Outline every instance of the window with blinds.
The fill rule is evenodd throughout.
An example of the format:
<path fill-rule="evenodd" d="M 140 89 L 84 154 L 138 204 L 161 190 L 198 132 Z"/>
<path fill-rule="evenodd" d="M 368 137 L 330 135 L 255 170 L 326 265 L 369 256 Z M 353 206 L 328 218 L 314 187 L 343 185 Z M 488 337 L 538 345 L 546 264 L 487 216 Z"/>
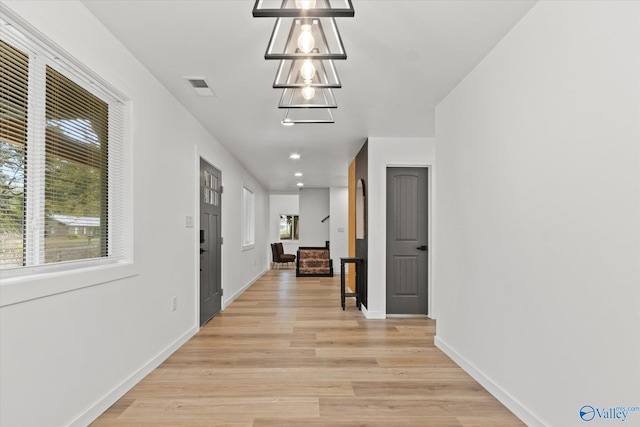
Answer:
<path fill-rule="evenodd" d="M 107 173 L 108 159 L 108 104 L 51 68 L 46 67 L 46 83 L 45 194 L 45 214 L 44 247 L 45 263 L 100 257 L 107 256 L 108 241 L 107 228 L 108 177 Z"/>
<path fill-rule="evenodd" d="M 62 63 L 57 55 L 37 41 L 27 42 L 28 36 L 22 33 L 17 37 L 2 32 L 0 43 L 0 269 L 4 270 L 119 257 L 123 256 L 123 211 L 121 198 L 123 182 L 123 131 L 124 105 L 92 76 L 68 63 Z M 17 31 L 13 25 L 11 31 Z"/>
<path fill-rule="evenodd" d="M 0 40 L 0 198 L 0 266 L 23 266 L 24 248 L 25 217 L 24 213 L 25 191 L 25 149 L 27 141 L 27 118 L 29 58 L 27 54 Z"/>

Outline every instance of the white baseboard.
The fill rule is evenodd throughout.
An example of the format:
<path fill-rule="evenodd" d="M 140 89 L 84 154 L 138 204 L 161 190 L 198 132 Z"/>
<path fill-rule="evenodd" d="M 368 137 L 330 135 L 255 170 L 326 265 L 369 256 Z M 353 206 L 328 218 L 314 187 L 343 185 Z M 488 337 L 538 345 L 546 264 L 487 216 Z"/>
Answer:
<path fill-rule="evenodd" d="M 366 318 L 369 319 L 386 319 L 386 313 L 373 311 L 369 311 L 364 305 L 361 305 L 361 310 Z"/>
<path fill-rule="evenodd" d="M 70 426 L 74 427 L 87 426 L 96 419 L 112 405 L 146 376 L 156 368 L 199 331 L 199 327 L 194 327 L 187 332 L 172 344 L 135 372 L 121 384 L 90 408 L 73 421 Z"/>
<path fill-rule="evenodd" d="M 516 399 L 505 390 L 493 381 L 486 375 L 463 357 L 458 352 L 437 336 L 435 336 L 434 343 L 441 350 L 488 391 L 499 401 L 511 411 L 529 427 L 545 427 L 546 425 Z"/>
<path fill-rule="evenodd" d="M 228 300 L 223 299 L 222 306 L 222 310 L 223 310 L 227 307 L 236 299 L 241 295 L 250 287 L 261 277 L 269 270 L 263 270 L 263 271 L 251 280 L 240 289 L 234 294 L 230 296 Z"/>
<path fill-rule="evenodd" d="M 74 427 L 87 426 L 101 415 L 105 411 L 146 376 L 154 370 L 172 354 L 198 332 L 200 328 L 195 326 L 133 374 L 122 383 L 73 421 L 70 426 Z M 258 275 L 239 290 L 226 301 L 223 301 L 223 308 L 229 305 L 268 271 L 266 269 Z"/>
<path fill-rule="evenodd" d="M 427 318 L 429 317 L 425 314 L 388 314 L 387 313 L 386 318 Z"/>

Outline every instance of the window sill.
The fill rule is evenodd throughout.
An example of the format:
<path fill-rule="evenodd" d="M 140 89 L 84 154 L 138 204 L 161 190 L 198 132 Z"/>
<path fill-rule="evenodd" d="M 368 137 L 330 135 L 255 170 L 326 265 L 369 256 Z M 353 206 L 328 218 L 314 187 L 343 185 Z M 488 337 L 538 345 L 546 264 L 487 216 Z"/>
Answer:
<path fill-rule="evenodd" d="M 255 248 L 255 244 L 243 244 L 242 246 L 242 250 L 243 252 L 246 251 L 251 250 Z"/>
<path fill-rule="evenodd" d="M 132 263 L 122 261 L 109 264 L 55 272 L 34 274 L 7 279 L 3 279 L 0 288 L 0 308 L 36 299 L 111 282 L 139 275 L 137 269 Z"/>

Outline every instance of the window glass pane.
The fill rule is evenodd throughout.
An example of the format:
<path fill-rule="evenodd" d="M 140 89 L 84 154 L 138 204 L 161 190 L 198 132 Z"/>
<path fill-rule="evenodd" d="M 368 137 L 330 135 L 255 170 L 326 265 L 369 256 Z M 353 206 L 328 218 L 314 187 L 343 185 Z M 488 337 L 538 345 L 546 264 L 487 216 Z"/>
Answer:
<path fill-rule="evenodd" d="M 27 108 L 28 86 L 28 55 L 5 42 L 0 40 L 0 202 L 0 269 L 24 266 L 24 183 L 25 149 L 27 141 Z"/>
<path fill-rule="evenodd" d="M 242 234 L 242 241 L 243 245 L 252 245 L 255 243 L 254 230 L 255 216 L 254 193 L 248 189 L 243 187 L 243 200 L 242 219 L 243 223 Z"/>
<path fill-rule="evenodd" d="M 106 256 L 107 252 L 108 158 L 108 104 L 48 66 L 46 72 L 46 148 L 45 181 L 45 263 L 85 259 Z M 54 234 L 48 233 L 53 228 Z"/>
<path fill-rule="evenodd" d="M 125 256 L 127 237 L 124 197 L 127 191 L 123 163 L 127 105 L 123 98 L 88 70 L 61 58 L 54 63 L 43 49 L 46 45 L 53 53 L 58 49 L 17 25 L 4 25 L 0 38 L 0 270 L 10 278 L 32 273 L 19 267 L 35 267 L 50 263 L 106 257 L 121 258 Z M 46 265 L 38 271 L 50 271 Z M 82 86 L 85 81 L 92 81 L 91 85 Z"/>
<path fill-rule="evenodd" d="M 298 215 L 280 215 L 280 225 L 279 230 L 280 240 L 299 240 L 298 223 Z"/>

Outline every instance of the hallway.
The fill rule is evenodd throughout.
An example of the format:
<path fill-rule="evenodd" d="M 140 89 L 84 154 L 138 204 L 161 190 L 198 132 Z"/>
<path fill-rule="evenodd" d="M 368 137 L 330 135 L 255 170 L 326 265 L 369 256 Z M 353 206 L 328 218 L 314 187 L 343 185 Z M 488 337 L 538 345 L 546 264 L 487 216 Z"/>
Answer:
<path fill-rule="evenodd" d="M 516 417 L 433 345 L 435 322 L 425 318 L 366 320 L 356 308 L 353 298 L 347 298 L 347 311 L 340 310 L 339 278 L 296 278 L 294 270 L 271 271 L 267 273 L 166 361 L 117 402 L 92 425 L 97 426 L 151 425 L 180 426 L 257 426 L 445 426 L 449 427 L 514 426 L 523 425 Z"/>

